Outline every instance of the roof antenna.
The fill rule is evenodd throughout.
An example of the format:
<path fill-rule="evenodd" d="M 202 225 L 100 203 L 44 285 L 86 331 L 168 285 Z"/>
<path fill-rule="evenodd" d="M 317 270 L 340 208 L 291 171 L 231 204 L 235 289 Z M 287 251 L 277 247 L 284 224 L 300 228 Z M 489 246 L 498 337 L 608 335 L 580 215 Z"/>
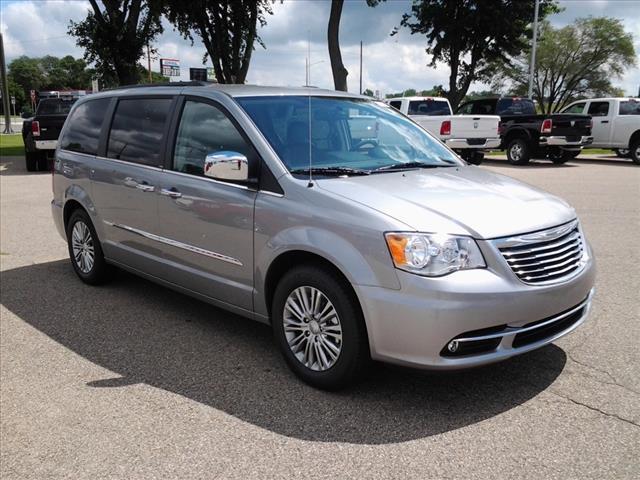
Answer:
<path fill-rule="evenodd" d="M 309 179 L 307 187 L 310 188 L 314 186 L 312 174 L 312 156 L 311 133 L 311 123 L 312 119 L 311 110 L 311 94 L 308 97 L 308 131 L 309 153 Z"/>

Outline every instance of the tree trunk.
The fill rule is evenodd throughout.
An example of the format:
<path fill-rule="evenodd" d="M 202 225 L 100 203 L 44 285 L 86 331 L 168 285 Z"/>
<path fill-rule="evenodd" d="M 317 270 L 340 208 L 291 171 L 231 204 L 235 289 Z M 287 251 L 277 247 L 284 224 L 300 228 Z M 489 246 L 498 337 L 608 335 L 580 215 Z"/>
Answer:
<path fill-rule="evenodd" d="M 343 64 L 340 50 L 339 37 L 339 26 L 344 0 L 332 0 L 327 36 L 328 36 L 328 47 L 335 89 L 341 91 L 347 91 L 347 78 L 348 72 Z"/>

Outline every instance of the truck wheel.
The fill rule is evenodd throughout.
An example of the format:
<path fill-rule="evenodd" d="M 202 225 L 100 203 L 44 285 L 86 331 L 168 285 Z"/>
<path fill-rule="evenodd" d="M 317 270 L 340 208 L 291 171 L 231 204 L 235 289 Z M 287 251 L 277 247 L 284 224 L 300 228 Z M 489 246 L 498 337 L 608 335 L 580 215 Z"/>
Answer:
<path fill-rule="evenodd" d="M 301 265 L 294 268 L 285 274 L 279 283 L 274 294 L 272 310 L 272 323 L 275 339 L 287 363 L 294 373 L 304 381 L 317 388 L 335 390 L 343 387 L 356 380 L 370 361 L 365 324 L 360 307 L 354 294 L 344 280 L 329 270 L 315 265 Z"/>
<path fill-rule="evenodd" d="M 480 165 L 483 161 L 484 157 L 484 153 L 480 152 L 475 152 L 471 154 L 465 159 L 468 163 L 475 165 Z"/>
<path fill-rule="evenodd" d="M 628 149 L 614 149 L 615 154 L 620 158 L 629 158 L 630 156 L 630 150 Z"/>
<path fill-rule="evenodd" d="M 561 150 L 559 151 L 554 151 L 549 153 L 549 159 L 555 164 L 563 164 L 570 160 L 574 159 L 579 155 L 580 151 L 565 151 Z"/>
<path fill-rule="evenodd" d="M 529 146 L 527 142 L 524 138 L 515 138 L 508 143 L 507 150 L 507 157 L 509 162 L 513 165 L 524 165 L 528 164 L 531 157 L 531 152 Z"/>
<path fill-rule="evenodd" d="M 50 170 L 48 157 L 47 156 L 45 152 L 41 153 L 37 161 L 39 171 L 48 171 Z"/>
<path fill-rule="evenodd" d="M 632 160 L 636 165 L 640 165 L 640 140 L 636 140 L 632 146 L 631 145 L 630 153 L 629 153 Z"/>
<path fill-rule="evenodd" d="M 30 152 L 26 151 L 25 154 L 26 167 L 27 171 L 32 172 L 36 171 L 38 166 L 38 154 L 35 152 Z"/>

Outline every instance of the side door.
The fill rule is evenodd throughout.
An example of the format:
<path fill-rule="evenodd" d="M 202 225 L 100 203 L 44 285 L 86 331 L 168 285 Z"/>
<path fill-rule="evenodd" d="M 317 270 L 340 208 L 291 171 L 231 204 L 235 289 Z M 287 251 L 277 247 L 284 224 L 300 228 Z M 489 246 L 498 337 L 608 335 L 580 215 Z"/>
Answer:
<path fill-rule="evenodd" d="M 254 206 L 257 193 L 254 185 L 232 180 L 217 180 L 204 175 L 205 157 L 220 152 L 234 152 L 234 158 L 247 157 L 247 165 L 234 161 L 229 164 L 229 169 L 237 168 L 239 177 L 242 169 L 248 168 L 250 177 L 256 177 L 259 166 L 258 155 L 239 126 L 223 106 L 214 101 L 197 97 L 183 96 L 180 101 L 172 123 L 173 139 L 167 150 L 167 166 L 160 186 L 158 212 L 167 270 L 167 280 L 182 287 L 225 303 L 251 311 L 253 307 L 253 240 Z"/>
<path fill-rule="evenodd" d="M 611 108 L 610 101 L 590 101 L 588 107 L 587 113 L 592 116 L 593 127 L 592 128 L 592 135 L 594 139 L 592 146 L 595 147 L 606 147 L 610 145 L 611 141 L 612 121 L 613 109 Z"/>
<path fill-rule="evenodd" d="M 97 213 L 102 223 L 104 252 L 107 258 L 150 275 L 161 277 L 163 273 L 162 249 L 156 237 L 159 233 L 158 212 L 158 194 L 164 159 L 164 148 L 171 114 L 176 96 L 138 96 L 116 98 L 112 105 L 110 126 L 103 134 L 101 151 L 92 170 L 92 190 Z"/>

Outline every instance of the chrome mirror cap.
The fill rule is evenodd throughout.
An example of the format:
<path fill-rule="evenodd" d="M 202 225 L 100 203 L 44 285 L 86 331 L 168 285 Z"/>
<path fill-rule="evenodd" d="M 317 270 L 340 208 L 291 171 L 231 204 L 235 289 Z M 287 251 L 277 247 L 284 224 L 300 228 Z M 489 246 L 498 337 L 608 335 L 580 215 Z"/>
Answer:
<path fill-rule="evenodd" d="M 249 178 L 248 160 L 246 156 L 238 152 L 232 151 L 219 151 L 210 153 L 206 156 L 204 164 L 204 176 L 215 179 L 222 180 L 230 180 L 243 182 L 247 182 Z"/>

